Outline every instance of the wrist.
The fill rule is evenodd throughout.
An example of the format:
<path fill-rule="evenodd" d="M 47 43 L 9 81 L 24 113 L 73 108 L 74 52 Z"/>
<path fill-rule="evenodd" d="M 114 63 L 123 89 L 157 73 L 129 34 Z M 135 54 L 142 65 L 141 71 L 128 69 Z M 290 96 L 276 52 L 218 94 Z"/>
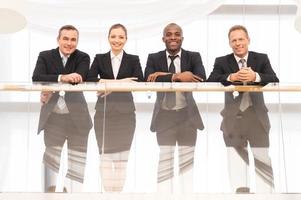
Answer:
<path fill-rule="evenodd" d="M 62 82 L 62 76 L 64 75 L 61 74 L 59 75 L 58 76 L 58 80 L 56 81 L 61 82 Z"/>
<path fill-rule="evenodd" d="M 171 81 L 172 82 L 176 82 L 177 76 L 176 74 L 172 74 Z"/>
<path fill-rule="evenodd" d="M 227 81 L 233 82 L 234 81 L 233 78 L 233 73 L 231 73 L 228 78 L 229 80 Z"/>

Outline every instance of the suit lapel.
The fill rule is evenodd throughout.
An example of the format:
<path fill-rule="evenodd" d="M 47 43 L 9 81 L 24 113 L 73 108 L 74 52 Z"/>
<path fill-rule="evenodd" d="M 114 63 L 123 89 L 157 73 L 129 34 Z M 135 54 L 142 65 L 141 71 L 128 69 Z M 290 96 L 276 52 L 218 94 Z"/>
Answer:
<path fill-rule="evenodd" d="M 237 63 L 235 58 L 234 55 L 235 54 L 230 54 L 229 59 L 228 57 L 228 62 L 230 69 L 231 67 L 231 72 L 237 72 L 239 69 L 238 63 Z M 227 65 L 226 67 L 228 67 Z"/>
<path fill-rule="evenodd" d="M 187 52 L 183 49 L 181 49 L 181 64 L 180 69 L 181 67 L 181 72 L 188 71 L 190 70 L 186 68 L 189 66 L 191 65 L 189 64 L 188 63 L 188 59 Z"/>
<path fill-rule="evenodd" d="M 107 78 L 113 79 L 115 78 L 114 75 L 112 67 L 111 57 L 110 56 L 110 52 L 109 52 L 105 54 L 104 55 L 104 69 L 108 75 L 109 77 Z"/>
<path fill-rule="evenodd" d="M 126 73 L 127 67 L 128 63 L 127 65 L 128 57 L 127 55 L 124 51 L 123 54 L 119 70 L 117 76 L 116 80 L 118 77 L 119 79 L 124 77 L 121 76 L 124 74 L 128 74 Z"/>
<path fill-rule="evenodd" d="M 75 69 L 75 65 L 73 64 L 72 63 L 75 57 L 76 49 L 75 52 L 72 53 L 67 60 L 66 64 L 64 65 L 66 66 L 63 65 L 62 58 L 61 59 L 62 64 L 63 68 L 63 71 L 67 73 L 73 72 L 77 69 Z"/>
<path fill-rule="evenodd" d="M 259 71 L 257 70 L 256 69 L 256 59 L 255 55 L 251 52 L 250 51 L 248 55 L 247 66 L 252 68 L 253 71 Z"/>
<path fill-rule="evenodd" d="M 63 74 L 64 70 L 64 65 L 63 67 L 62 59 L 59 52 L 59 51 L 58 47 L 56 50 L 55 48 L 52 52 L 53 60 L 54 63 L 53 68 L 54 66 L 56 70 L 59 74 Z"/>
<path fill-rule="evenodd" d="M 158 59 L 160 63 L 159 63 L 162 67 L 161 71 L 166 72 L 168 72 L 168 65 L 166 55 L 166 51 L 161 51 L 159 54 L 159 59 Z"/>

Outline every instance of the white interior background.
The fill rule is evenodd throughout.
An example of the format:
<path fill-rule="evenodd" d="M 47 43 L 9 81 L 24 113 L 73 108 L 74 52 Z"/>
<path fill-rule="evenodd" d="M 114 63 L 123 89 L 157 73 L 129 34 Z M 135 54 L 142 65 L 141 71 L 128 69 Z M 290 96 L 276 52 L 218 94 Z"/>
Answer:
<path fill-rule="evenodd" d="M 25 28 L 15 33 L 0 34 L 0 82 L 30 83 L 36 60 L 40 51 L 58 47 L 56 40 L 58 29 L 64 24 L 74 24 L 80 32 L 78 49 L 88 53 L 92 61 L 96 53 L 104 53 L 110 51 L 107 39 L 108 30 L 113 23 L 123 23 L 128 29 L 128 40 L 125 48 L 126 52 L 139 55 L 142 66 L 144 70 L 148 54 L 166 48 L 161 40 L 163 27 L 171 22 L 177 23 L 183 28 L 184 36 L 183 48 L 201 53 L 207 76 L 212 70 L 215 57 L 231 53 L 227 36 L 229 28 L 237 23 L 247 26 L 251 40 L 249 49 L 268 54 L 272 65 L 282 84 L 300 84 L 301 68 L 299 64 L 301 48 L 301 33 L 296 28 L 299 1 L 295 0 L 189 0 L 185 1 L 175 0 L 113 0 L 109 1 L 85 0 L 15 0 L 8 2 L 0 0 L 0 8 L 7 8 L 16 10 L 25 16 L 27 23 Z M 42 157 L 44 149 L 43 134 L 36 136 L 39 111 L 39 93 L 9 92 L 0 91 L 1 108 L 0 137 L 0 191 L 43 191 L 43 174 Z M 299 141 L 300 127 L 298 120 L 301 114 L 300 103 L 301 95 L 297 93 L 269 93 L 264 95 L 270 111 L 271 128 L 271 155 L 273 159 L 276 185 L 276 192 L 300 192 L 301 164 Z M 194 191 L 199 192 L 229 192 L 229 184 L 227 178 L 227 167 L 226 152 L 219 129 L 221 118 L 219 114 L 223 101 L 223 93 L 194 93 L 207 128 L 199 133 L 196 157 Z M 129 164 L 128 176 L 125 191 L 132 192 L 152 192 L 156 190 L 155 176 L 156 172 L 157 147 L 155 137 L 149 130 L 154 94 L 140 92 L 134 94 L 137 105 L 137 132 L 133 146 Z M 91 132 L 89 156 L 84 191 L 101 192 L 98 176 L 98 159 L 93 130 Z M 85 94 L 91 108 L 91 116 L 96 98 L 94 93 L 86 92 Z M 279 101 L 284 106 L 279 106 Z M 145 158 L 149 159 L 146 163 Z"/>

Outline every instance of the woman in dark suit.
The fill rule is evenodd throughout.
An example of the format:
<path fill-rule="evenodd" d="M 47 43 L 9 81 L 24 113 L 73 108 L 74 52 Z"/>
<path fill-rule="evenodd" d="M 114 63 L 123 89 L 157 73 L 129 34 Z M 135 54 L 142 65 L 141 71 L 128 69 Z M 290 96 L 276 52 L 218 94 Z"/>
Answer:
<path fill-rule="evenodd" d="M 117 192 L 122 191 L 126 174 L 126 168 L 129 152 L 134 134 L 136 122 L 135 111 L 135 106 L 133 100 L 132 92 L 113 92 L 115 93 L 103 94 L 98 94 L 98 99 L 95 107 L 96 111 L 94 118 L 94 127 L 100 154 L 101 156 L 101 167 L 102 183 L 106 191 Z M 98 54 L 96 55 L 89 72 L 87 80 L 92 81 L 98 81 L 103 83 L 125 81 L 143 81 L 143 74 L 138 56 L 127 54 L 123 49 L 124 46 L 127 40 L 127 29 L 121 24 L 114 24 L 109 30 L 108 40 L 112 49 L 104 54 Z"/>

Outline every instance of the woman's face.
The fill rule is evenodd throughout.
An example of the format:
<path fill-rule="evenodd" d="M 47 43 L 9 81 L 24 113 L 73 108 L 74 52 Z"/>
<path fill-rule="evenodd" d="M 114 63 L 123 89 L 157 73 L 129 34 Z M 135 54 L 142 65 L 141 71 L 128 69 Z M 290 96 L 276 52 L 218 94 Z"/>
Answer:
<path fill-rule="evenodd" d="M 115 28 L 117 29 L 112 29 L 110 33 L 108 38 L 111 48 L 112 52 L 116 54 L 118 54 L 123 48 L 127 40 L 127 38 L 125 32 L 122 28 Z"/>

